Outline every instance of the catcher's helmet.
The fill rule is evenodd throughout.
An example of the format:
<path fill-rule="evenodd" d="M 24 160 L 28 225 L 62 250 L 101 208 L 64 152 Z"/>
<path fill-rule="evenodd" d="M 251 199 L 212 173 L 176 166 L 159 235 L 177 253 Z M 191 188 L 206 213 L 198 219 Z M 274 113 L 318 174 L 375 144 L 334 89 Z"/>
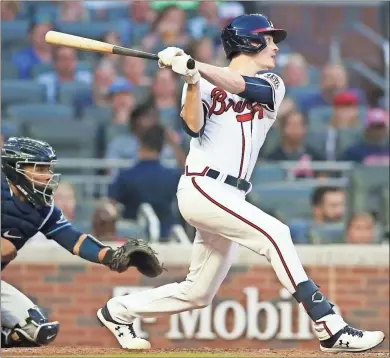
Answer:
<path fill-rule="evenodd" d="M 2 170 L 7 179 L 11 182 L 30 203 L 37 206 L 46 206 L 53 204 L 53 194 L 59 183 L 60 174 L 54 174 L 53 169 L 57 158 L 53 149 L 48 143 L 26 137 L 11 137 L 5 142 L 1 151 L 1 164 Z M 26 172 L 25 165 L 33 165 L 34 178 L 31 178 Z M 45 166 L 50 170 L 44 174 L 38 170 L 40 166 Z M 50 179 L 46 180 L 49 172 Z M 43 180 L 38 180 L 41 175 Z"/>
<path fill-rule="evenodd" d="M 276 29 L 268 18 L 261 14 L 248 14 L 246 15 L 242 15 L 232 20 L 223 30 L 221 35 L 221 39 L 227 59 L 231 60 L 234 55 L 242 52 L 251 53 L 257 53 L 261 51 L 267 46 L 263 36 L 266 34 L 272 35 L 275 43 L 278 43 L 284 40 L 287 36 L 287 32 L 282 29 Z M 258 45 L 252 45 L 253 41 Z"/>

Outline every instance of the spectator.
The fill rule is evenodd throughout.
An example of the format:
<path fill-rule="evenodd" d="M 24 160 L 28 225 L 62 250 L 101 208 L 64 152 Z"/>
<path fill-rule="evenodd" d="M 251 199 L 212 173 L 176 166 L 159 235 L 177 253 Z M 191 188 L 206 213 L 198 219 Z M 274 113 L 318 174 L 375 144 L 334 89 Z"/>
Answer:
<path fill-rule="evenodd" d="M 313 223 L 317 224 L 332 223 L 340 222 L 344 219 L 345 211 L 345 194 L 342 188 L 336 187 L 328 187 L 322 186 L 316 188 L 313 193 L 311 198 L 312 210 L 312 217 Z"/>
<path fill-rule="evenodd" d="M 54 200 L 57 207 L 62 210 L 62 212 L 66 218 L 70 221 L 75 220 L 76 198 L 74 190 L 72 184 L 68 182 L 62 181 L 58 186 L 55 192 L 54 196 Z"/>
<path fill-rule="evenodd" d="M 119 245 L 127 239 L 117 235 L 117 231 L 116 226 L 118 218 L 118 210 L 116 206 L 112 203 L 108 201 L 104 203 L 102 207 L 97 208 L 92 216 L 92 234 L 97 237 L 102 241 L 116 241 Z"/>
<path fill-rule="evenodd" d="M 214 64 L 215 55 L 214 51 L 213 44 L 210 38 L 204 37 L 190 43 L 188 54 L 196 60 L 202 62 L 210 64 Z"/>
<path fill-rule="evenodd" d="M 18 12 L 20 8 L 20 3 L 17 1 L 2 1 L 1 4 L 1 20 L 4 21 L 11 21 L 16 19 Z"/>
<path fill-rule="evenodd" d="M 113 183 L 109 188 L 109 198 L 124 205 L 124 218 L 131 219 L 135 219 L 139 206 L 143 203 L 150 203 L 161 223 L 161 240 L 165 241 L 168 239 L 171 227 L 176 221 L 171 208 L 172 204 L 176 197 L 176 192 L 179 179 L 181 175 L 181 170 L 164 167 L 161 163 L 159 157 L 164 144 L 164 129 L 160 126 L 156 125 L 141 135 L 140 146 L 138 152 L 139 161 L 135 166 L 120 172 Z"/>
<path fill-rule="evenodd" d="M 323 160 L 322 155 L 312 148 L 305 144 L 305 137 L 307 129 L 304 117 L 300 112 L 290 112 L 284 116 L 280 122 L 281 138 L 280 146 L 268 155 L 266 159 L 274 161 L 298 161 L 302 159 L 302 157 L 309 157 L 310 160 L 317 161 Z"/>
<path fill-rule="evenodd" d="M 178 94 L 178 83 L 175 74 L 169 69 L 161 69 L 155 73 L 152 84 L 151 91 L 152 102 L 159 112 L 160 123 L 166 127 L 177 130 L 179 125 Z"/>
<path fill-rule="evenodd" d="M 309 85 L 309 80 L 308 65 L 305 59 L 300 53 L 294 53 L 288 56 L 287 63 L 282 67 L 281 74 L 285 84 L 286 88 L 293 87 L 303 87 Z"/>
<path fill-rule="evenodd" d="M 92 76 L 89 70 L 81 69 L 77 69 L 77 59 L 75 50 L 71 48 L 63 46 L 55 47 L 53 55 L 54 66 L 54 70 L 40 75 L 36 77 L 37 82 L 45 85 L 46 89 L 46 99 L 48 103 L 56 103 L 57 101 L 58 91 L 61 84 L 75 81 L 84 83 L 91 84 L 92 80 Z"/>
<path fill-rule="evenodd" d="M 348 77 L 345 68 L 340 65 L 326 65 L 322 70 L 320 82 L 320 90 L 305 96 L 299 100 L 299 107 L 304 114 L 308 114 L 311 109 L 332 104 L 333 98 L 338 92 L 348 90 L 353 92 L 356 94 L 359 104 L 365 104 L 366 100 L 365 95 L 358 89 L 350 89 L 348 85 Z"/>
<path fill-rule="evenodd" d="M 184 11 L 175 5 L 171 5 L 164 8 L 158 15 L 152 26 L 150 34 L 149 34 L 143 38 L 142 45 L 146 51 L 156 52 L 160 51 L 169 46 L 173 46 L 182 48 L 187 46 L 190 37 L 187 35 L 185 26 L 186 24 L 186 15 Z"/>
<path fill-rule="evenodd" d="M 132 114 L 130 123 L 129 124 L 129 133 L 121 135 L 113 139 L 108 145 L 105 157 L 108 159 L 136 159 L 139 151 L 139 141 L 142 135 L 149 129 L 158 124 L 158 112 L 154 106 L 150 103 L 145 103 L 135 108 Z M 176 158 L 177 165 L 184 168 L 185 156 L 173 131 L 167 130 L 167 140 L 162 149 L 161 154 L 161 159 L 171 159 Z"/>
<path fill-rule="evenodd" d="M 84 95 L 75 97 L 74 105 L 76 112 L 76 116 L 80 117 L 84 109 L 90 106 L 105 107 L 109 105 L 109 100 L 107 94 L 110 87 L 114 81 L 116 77 L 116 73 L 114 69 L 110 66 L 106 65 L 101 65 L 94 68 L 94 77 L 92 87 L 90 92 Z"/>
<path fill-rule="evenodd" d="M 341 160 L 350 161 L 371 165 L 389 165 L 390 144 L 388 138 L 389 114 L 384 110 L 380 108 L 376 108 L 368 111 L 365 120 L 365 128 L 363 138 L 359 140 L 353 145 L 346 150 Z"/>
<path fill-rule="evenodd" d="M 375 222 L 373 217 L 368 213 L 357 213 L 352 216 L 349 221 L 347 225 L 346 233 L 346 237 L 345 242 L 351 244 L 369 244 L 374 242 L 375 238 Z"/>
<path fill-rule="evenodd" d="M 136 99 L 137 103 L 144 103 L 149 99 L 149 95 L 151 83 L 151 78 L 145 74 L 145 60 L 135 57 L 131 57 L 123 56 L 121 64 L 122 66 L 122 73 L 124 77 L 127 81 L 131 83 L 134 88 L 134 95 Z"/>
<path fill-rule="evenodd" d="M 155 18 L 155 12 L 150 6 L 150 2 L 147 0 L 143 0 L 141 1 L 131 1 L 130 5 L 128 9 L 129 19 L 124 20 L 119 23 L 120 29 L 120 40 L 122 44 L 125 44 L 130 46 L 139 45 L 144 37 L 150 32 L 150 28 Z"/>
<path fill-rule="evenodd" d="M 118 79 L 112 83 L 109 89 L 108 94 L 109 101 L 112 109 L 112 124 L 126 124 L 128 123 L 135 105 L 135 101 L 132 92 L 132 88 L 131 84 L 127 81 L 123 79 Z"/>
<path fill-rule="evenodd" d="M 60 3 L 58 11 L 57 20 L 61 22 L 82 22 L 90 20 L 88 10 L 83 6 L 81 1 L 65 1 Z"/>
<path fill-rule="evenodd" d="M 279 108 L 278 115 L 278 120 L 273 124 L 279 127 L 279 122 L 282 122 L 286 116 L 294 112 L 297 112 L 297 110 L 295 102 L 289 97 L 285 97 L 282 101 Z"/>
<path fill-rule="evenodd" d="M 224 2 L 219 5 L 218 10 L 218 16 L 220 19 L 220 26 L 221 30 L 223 28 L 235 18 L 237 17 L 245 14 L 245 9 L 242 3 L 233 1 L 227 1 L 229 2 Z"/>
<path fill-rule="evenodd" d="M 207 37 L 211 39 L 212 43 L 218 38 L 219 39 L 221 30 L 220 19 L 218 15 L 218 9 L 216 1 L 198 1 L 197 15 L 188 21 L 188 27 L 192 38 L 196 40 L 200 40 L 202 38 Z"/>
<path fill-rule="evenodd" d="M 48 31 L 52 29 L 51 24 L 46 22 L 38 22 L 30 24 L 29 35 L 29 40 L 32 45 L 28 48 L 24 49 L 19 52 L 15 53 L 12 58 L 12 63 L 18 68 L 19 74 L 20 79 L 29 79 L 31 70 L 34 65 L 42 63 L 52 63 L 52 48 L 45 40 L 45 36 Z"/>
<path fill-rule="evenodd" d="M 357 127 L 359 123 L 358 112 L 358 100 L 355 92 L 345 91 L 336 95 L 333 100 L 333 113 L 331 117 L 327 131 L 325 146 L 326 156 L 326 160 L 337 160 L 338 144 L 338 138 L 339 130 L 348 129 Z"/>
<path fill-rule="evenodd" d="M 119 65 L 121 57 L 121 56 L 113 54 L 105 53 L 101 56 L 100 61 L 100 65 L 107 65 L 111 66 L 117 70 L 119 70 Z M 119 46 L 121 45 L 118 33 L 114 32 L 115 31 L 112 31 L 105 33 L 101 39 L 101 41 L 111 44 Z"/>

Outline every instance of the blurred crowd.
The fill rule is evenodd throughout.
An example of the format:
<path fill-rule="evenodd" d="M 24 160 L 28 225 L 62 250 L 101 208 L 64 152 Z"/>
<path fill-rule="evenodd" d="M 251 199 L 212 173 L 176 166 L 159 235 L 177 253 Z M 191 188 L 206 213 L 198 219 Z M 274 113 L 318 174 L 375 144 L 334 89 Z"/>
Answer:
<path fill-rule="evenodd" d="M 161 222 L 162 240 L 168 239 L 171 225 L 181 220 L 171 209 L 189 145 L 189 139 L 182 130 L 180 116 L 181 79 L 168 69 L 158 69 L 156 62 L 137 58 L 77 51 L 71 48 L 49 46 L 44 39 L 46 33 L 52 29 L 82 35 L 111 43 L 155 53 L 169 46 L 181 47 L 197 60 L 220 66 L 227 65 L 219 38 L 221 30 L 231 19 L 245 13 L 245 3 L 238 2 L 100 1 L 47 1 L 43 2 L 1 1 L 2 34 L 12 37 L 12 26 L 19 30 L 23 24 L 27 24 L 25 38 L 15 43 L 2 41 L 2 92 L 10 93 L 18 81 L 39 86 L 30 96 L 43 89 L 42 98 L 36 102 L 22 98 L 2 101 L 2 141 L 9 136 L 39 133 L 39 120 L 31 124 L 32 118 L 43 118 L 47 115 L 69 120 L 70 131 L 78 132 L 76 122 L 91 122 L 96 128 L 96 136 L 82 137 L 83 142 L 92 147 L 91 156 L 110 159 L 133 159 L 137 163 L 127 170 L 109 172 L 113 179 L 108 191 L 108 199 L 96 210 L 91 218 L 92 231 L 99 237 L 114 240 L 118 239 L 114 224 L 121 217 L 135 220 L 139 204 L 146 202 L 151 203 Z M 276 71 L 283 78 L 287 91 L 279 112 L 279 116 L 260 153 L 259 164 L 286 161 L 298 162 L 295 175 L 305 178 L 315 178 L 330 175 L 311 170 L 311 161 L 348 161 L 365 165 L 389 165 L 389 142 L 388 138 L 389 114 L 386 110 L 383 96 L 368 105 L 364 89 L 350 87 L 348 71 L 340 64 L 325 64 L 321 69 L 309 64 L 302 55 L 281 46 Z M 312 217 L 303 224 L 297 220 L 290 225 L 294 240 L 298 243 L 318 242 L 310 228 L 319 223 L 346 221 L 346 202 L 344 189 L 321 186 L 312 192 Z M 349 214 L 345 235 L 336 239 L 353 243 L 367 243 L 375 241 L 376 218 L 368 212 Z M 56 201 L 69 219 L 76 219 L 76 196 L 70 183 L 64 182 L 56 193 Z M 41 139 L 48 140 L 56 149 L 56 141 L 48 128 L 48 119 L 42 125 Z M 60 159 L 72 152 L 68 147 L 63 153 L 57 146 Z M 173 161 L 176 165 L 168 168 L 161 162 L 166 159 Z M 20 97 L 24 86 L 15 89 Z M 293 234 L 298 226 L 300 234 Z"/>

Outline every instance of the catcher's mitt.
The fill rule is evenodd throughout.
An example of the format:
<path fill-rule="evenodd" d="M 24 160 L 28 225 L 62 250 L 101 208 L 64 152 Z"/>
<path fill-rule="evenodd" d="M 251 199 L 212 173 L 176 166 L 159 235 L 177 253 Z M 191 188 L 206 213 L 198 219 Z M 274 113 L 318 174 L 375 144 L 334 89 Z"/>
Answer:
<path fill-rule="evenodd" d="M 150 247 L 146 241 L 139 239 L 131 238 L 125 244 L 115 250 L 108 251 L 103 261 L 103 263 L 112 270 L 120 273 L 125 271 L 130 267 L 136 267 L 140 273 L 148 277 L 155 277 L 161 274 L 163 270 L 163 265 L 161 265 L 156 255 L 156 252 Z"/>

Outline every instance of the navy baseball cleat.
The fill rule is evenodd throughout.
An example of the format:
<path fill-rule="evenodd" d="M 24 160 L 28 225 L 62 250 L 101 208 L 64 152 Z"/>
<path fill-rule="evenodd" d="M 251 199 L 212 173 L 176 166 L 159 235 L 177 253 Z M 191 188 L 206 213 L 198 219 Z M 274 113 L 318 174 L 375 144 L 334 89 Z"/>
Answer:
<path fill-rule="evenodd" d="M 97 311 L 97 316 L 102 326 L 104 326 L 115 336 L 122 348 L 132 350 L 146 350 L 151 348 L 151 344 L 146 340 L 138 337 L 135 332 L 132 323 L 128 324 L 121 324 L 116 322 L 112 319 L 107 307 L 107 305 Z"/>

